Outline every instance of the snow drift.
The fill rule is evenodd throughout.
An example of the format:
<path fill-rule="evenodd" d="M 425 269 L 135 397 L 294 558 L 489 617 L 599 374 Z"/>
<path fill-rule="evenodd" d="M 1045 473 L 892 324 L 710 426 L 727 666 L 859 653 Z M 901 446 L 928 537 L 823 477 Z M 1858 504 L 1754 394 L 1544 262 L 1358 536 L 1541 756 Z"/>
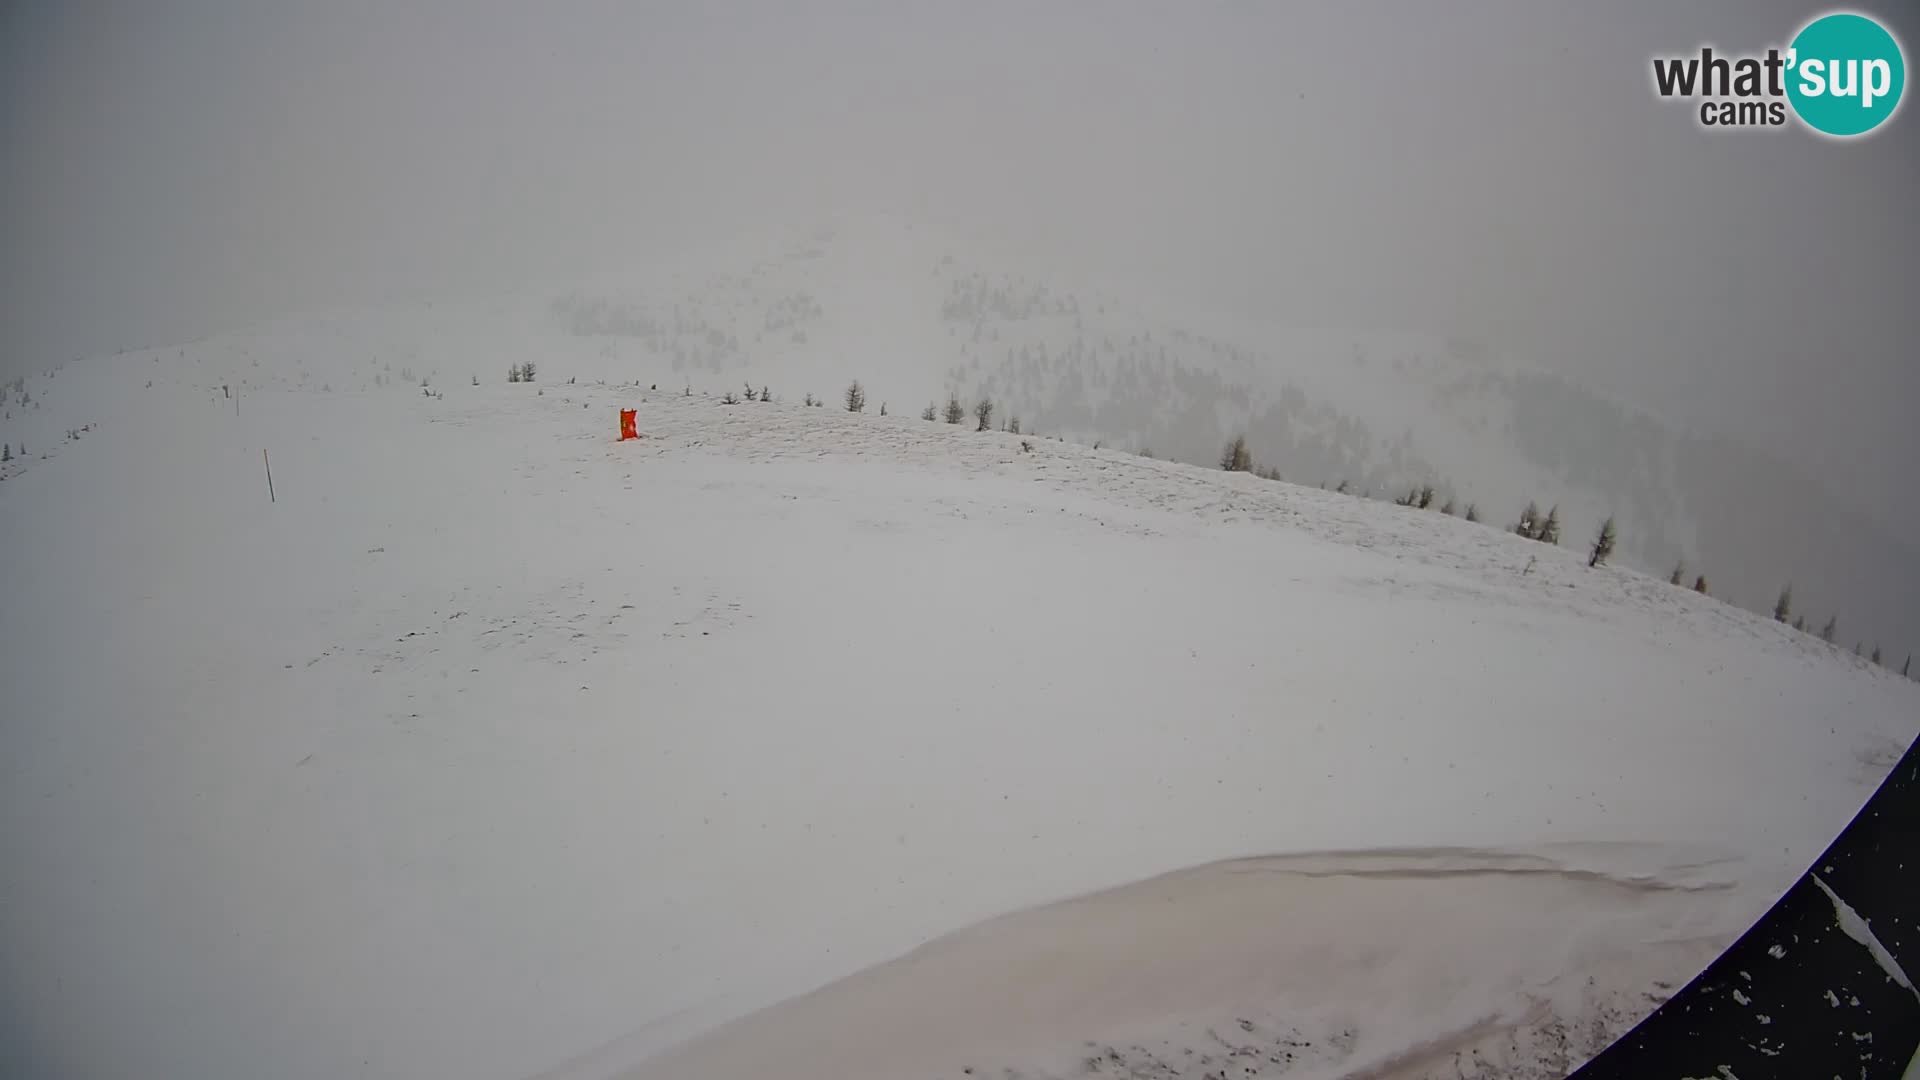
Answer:
<path fill-rule="evenodd" d="M 1564 1076 L 1701 967 L 1749 907 L 1731 882 L 1698 877 L 1701 867 L 1668 866 L 1662 876 L 1616 875 L 1542 857 L 1441 849 L 1419 852 L 1340 853 L 1227 861 L 995 920 L 690 1042 L 637 1070 L 640 1077 L 1130 1076 Z M 1584 855 L 1629 861 L 1655 852 L 1617 848 Z"/>

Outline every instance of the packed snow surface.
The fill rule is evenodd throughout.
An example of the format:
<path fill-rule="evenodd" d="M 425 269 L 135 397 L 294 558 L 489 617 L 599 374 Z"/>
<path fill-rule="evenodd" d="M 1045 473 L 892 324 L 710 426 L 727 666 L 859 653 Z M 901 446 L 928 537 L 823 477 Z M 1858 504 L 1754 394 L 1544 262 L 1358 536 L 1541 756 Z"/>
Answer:
<path fill-rule="evenodd" d="M 1739 932 L 1846 823 L 1917 730 L 1916 686 L 1806 636 L 1683 589 L 1441 514 L 1033 437 L 799 405 L 792 386 L 773 405 L 540 376 L 537 386 L 456 377 L 363 391 L 274 384 L 225 397 L 222 374 L 168 351 L 77 363 L 34 385 L 51 431 L 0 473 L 3 926 L 0 1074 L 45 1076 L 348 1077 L 1067 1075 L 1097 1067 L 1115 1075 L 1417 1075 L 1440 1062 L 1552 1071 L 1649 1008 Z M 619 408 L 638 407 L 641 441 L 615 442 Z"/>

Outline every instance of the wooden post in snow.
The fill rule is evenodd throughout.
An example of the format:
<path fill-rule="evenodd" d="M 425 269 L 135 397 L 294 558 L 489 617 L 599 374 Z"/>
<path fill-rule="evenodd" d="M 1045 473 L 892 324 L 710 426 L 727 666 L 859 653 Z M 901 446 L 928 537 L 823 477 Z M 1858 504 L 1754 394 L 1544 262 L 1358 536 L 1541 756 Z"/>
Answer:
<path fill-rule="evenodd" d="M 271 473 L 270 463 L 267 450 L 263 447 L 263 464 L 265 467 L 267 483 L 268 483 L 270 496 L 270 502 L 278 503 L 275 495 Z"/>

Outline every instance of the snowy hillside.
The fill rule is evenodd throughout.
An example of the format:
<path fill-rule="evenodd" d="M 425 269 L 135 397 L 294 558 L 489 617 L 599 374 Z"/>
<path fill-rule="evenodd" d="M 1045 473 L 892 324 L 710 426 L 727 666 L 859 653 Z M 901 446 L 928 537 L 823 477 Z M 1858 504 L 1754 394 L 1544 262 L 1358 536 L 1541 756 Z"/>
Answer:
<path fill-rule="evenodd" d="M 1726 440 L 1696 434 L 1540 369 L 1539 358 L 1495 356 L 1470 343 L 1410 332 L 1282 327 L 1146 301 L 1085 270 L 1011 258 L 965 235 L 889 218 L 849 218 L 816 228 L 710 246 L 696 260 L 660 252 L 645 271 L 474 303 L 412 303 L 305 319 L 219 337 L 171 352 L 232 383 L 346 391 L 436 377 L 444 382 L 497 381 L 521 358 L 564 364 L 570 374 L 714 392 L 766 385 L 787 396 L 830 395 L 856 377 L 893 412 L 911 415 L 957 391 L 969 403 L 984 393 L 1027 429 L 1206 465 L 1231 434 L 1246 433 L 1256 460 L 1296 482 L 1392 497 L 1423 481 L 1497 524 L 1511 524 L 1528 499 L 1559 507 L 1568 538 L 1585 540 L 1609 514 L 1620 523 L 1620 561 L 1663 576 L 1681 560 L 1732 602 L 1764 613 L 1787 583 L 1816 627 L 1837 615 L 1842 644 L 1884 645 L 1897 664 L 1920 640 L 1920 604 L 1909 569 L 1920 557 L 1912 544 L 1788 467 Z M 16 390 L 0 423 L 0 440 L 35 442 Z"/>
<path fill-rule="evenodd" d="M 1552 1069 L 1617 1030 L 1724 944 L 1840 829 L 1920 727 L 1920 687 L 1800 633 L 1663 582 L 1431 512 L 1063 442 L 917 420 L 952 373 L 878 371 L 918 330 L 860 321 L 829 293 L 770 278 L 756 288 L 784 308 L 555 306 L 362 314 L 67 366 L 30 384 L 5 436 L 31 452 L 0 470 L 5 767 L 0 789 L 7 1075 L 213 1077 L 731 1075 L 1062 1074 L 1097 1057 L 1112 1075 L 1201 1075 L 1231 1060 L 1251 1073 L 1408 1075 L 1475 1049 Z M 805 391 L 834 397 L 847 365 L 874 367 L 867 415 L 797 404 Z M 753 381 L 779 400 L 726 405 L 708 394 Z M 642 441 L 613 442 L 620 407 L 638 407 Z M 757 336 L 802 346 L 734 364 Z M 507 366 L 537 360 L 536 385 L 505 383 Z M 1133 883 L 1073 905 L 986 919 Z M 1017 403 L 1051 435 L 1051 404 Z"/>

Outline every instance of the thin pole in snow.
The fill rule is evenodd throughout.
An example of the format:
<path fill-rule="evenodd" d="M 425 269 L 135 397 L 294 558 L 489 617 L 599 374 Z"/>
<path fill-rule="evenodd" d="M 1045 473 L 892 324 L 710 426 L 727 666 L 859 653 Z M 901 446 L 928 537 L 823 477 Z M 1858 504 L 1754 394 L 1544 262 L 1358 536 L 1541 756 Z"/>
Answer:
<path fill-rule="evenodd" d="M 270 502 L 277 503 L 277 497 L 275 496 L 267 450 L 263 447 L 263 465 L 265 466 L 267 483 L 268 483 L 270 496 Z"/>

